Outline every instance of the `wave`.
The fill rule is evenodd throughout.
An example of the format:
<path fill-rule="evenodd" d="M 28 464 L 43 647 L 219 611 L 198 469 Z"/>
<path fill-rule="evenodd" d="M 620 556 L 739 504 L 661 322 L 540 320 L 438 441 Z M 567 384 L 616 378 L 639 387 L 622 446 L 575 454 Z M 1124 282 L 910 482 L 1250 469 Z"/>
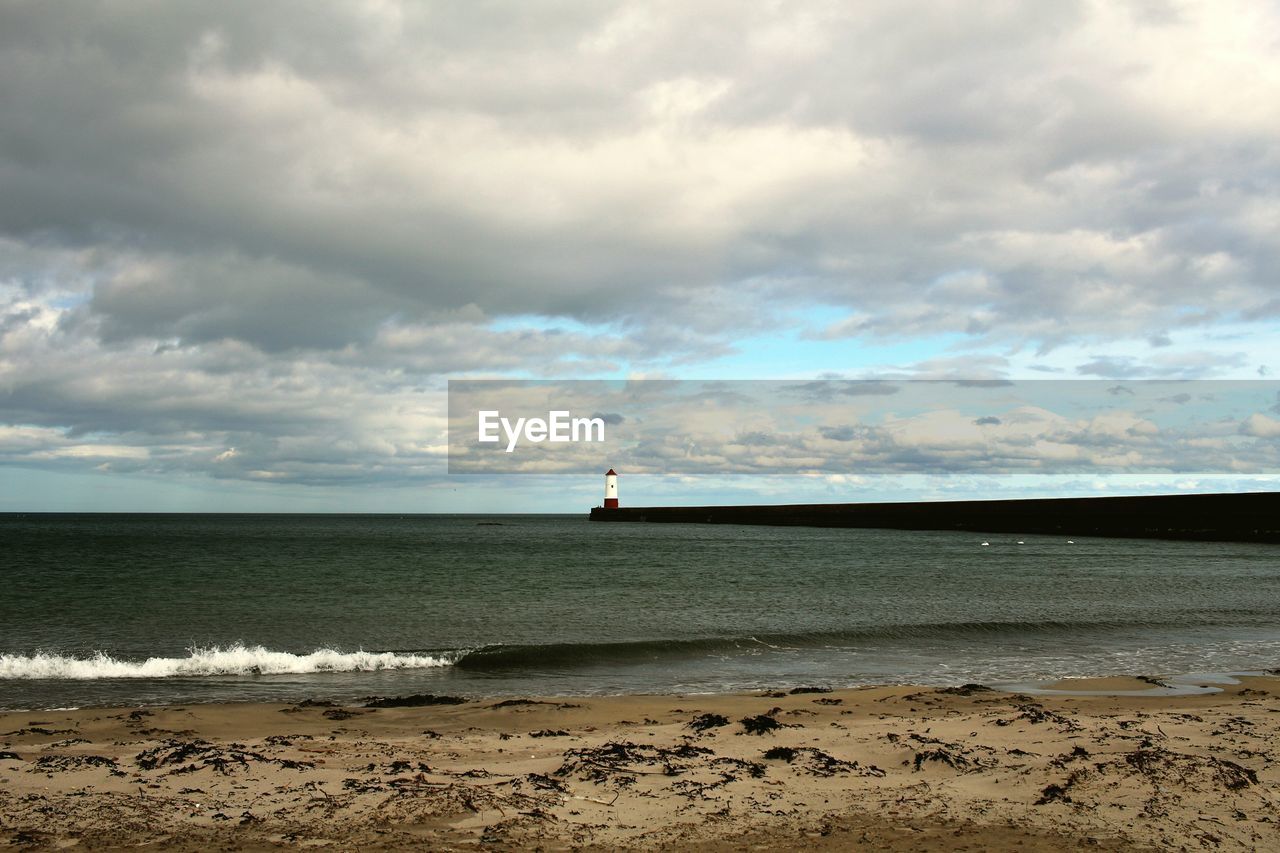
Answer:
<path fill-rule="evenodd" d="M 101 652 L 88 657 L 76 657 L 44 653 L 28 655 L 0 654 L 0 679 L 49 679 L 72 680 L 121 679 L 151 679 L 200 676 L 297 674 L 431 668 L 449 666 L 461 653 L 342 652 L 325 648 L 304 655 L 271 650 L 264 647 L 236 644 L 226 647 L 192 648 L 187 657 L 152 657 L 142 661 L 119 659 Z"/>
<path fill-rule="evenodd" d="M 477 672 L 556 671 L 598 666 L 623 666 L 700 657 L 849 649 L 884 643 L 939 643 L 1007 640 L 1016 637 L 1087 636 L 1100 633 L 1258 622 L 1258 614 L 1250 611 L 1173 614 L 1168 619 L 989 621 L 908 623 L 829 631 L 594 642 L 488 645 L 466 649 L 423 651 L 366 651 L 344 652 L 326 648 L 301 655 L 241 644 L 190 649 L 187 657 L 154 657 L 141 661 L 119 659 L 100 652 L 86 658 L 43 653 L 29 655 L 0 653 L 0 679 L 54 679 L 75 680 L 362 672 L 450 667 Z"/>
<path fill-rule="evenodd" d="M 1020 636 L 1086 635 L 1101 632 L 1175 627 L 1184 628 L 1198 621 L 1181 618 L 1174 620 L 1062 620 L 911 623 L 829 631 L 633 641 L 484 646 L 464 653 L 453 663 L 457 668 L 478 671 L 500 671 L 530 669 L 568 669 L 611 664 L 623 665 L 702 656 L 849 648 L 884 642 L 935 642 L 989 640 Z M 1206 620 L 1198 624 L 1219 624 L 1213 620 Z"/>

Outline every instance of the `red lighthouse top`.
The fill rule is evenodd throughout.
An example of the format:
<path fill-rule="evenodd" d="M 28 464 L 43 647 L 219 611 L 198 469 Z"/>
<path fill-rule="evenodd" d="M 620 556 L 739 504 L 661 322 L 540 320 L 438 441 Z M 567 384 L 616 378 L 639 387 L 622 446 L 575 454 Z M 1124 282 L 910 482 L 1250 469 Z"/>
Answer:
<path fill-rule="evenodd" d="M 610 468 L 608 472 L 607 471 L 606 476 L 617 476 L 616 471 L 615 473 L 614 469 Z"/>

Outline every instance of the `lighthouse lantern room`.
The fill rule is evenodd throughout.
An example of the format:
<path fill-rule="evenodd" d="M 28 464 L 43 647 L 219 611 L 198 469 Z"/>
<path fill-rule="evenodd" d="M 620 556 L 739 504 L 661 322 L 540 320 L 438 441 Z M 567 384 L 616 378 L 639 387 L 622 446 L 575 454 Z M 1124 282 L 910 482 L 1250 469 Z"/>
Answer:
<path fill-rule="evenodd" d="M 609 509 L 615 509 L 619 507 L 618 494 L 618 476 L 612 468 L 605 474 L 605 489 L 604 508 Z"/>

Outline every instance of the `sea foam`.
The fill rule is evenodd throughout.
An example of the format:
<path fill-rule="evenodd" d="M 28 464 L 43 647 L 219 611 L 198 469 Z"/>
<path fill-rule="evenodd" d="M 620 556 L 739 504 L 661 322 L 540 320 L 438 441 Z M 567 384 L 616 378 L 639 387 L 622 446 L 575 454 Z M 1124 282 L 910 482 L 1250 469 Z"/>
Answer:
<path fill-rule="evenodd" d="M 140 661 L 118 659 L 100 651 L 89 657 L 73 657 L 38 652 L 32 655 L 0 654 L 0 679 L 41 679 L 86 680 L 118 678 L 158 678 L 223 675 L 290 674 L 415 669 L 450 666 L 456 655 L 358 651 L 344 652 L 326 648 L 303 654 L 271 650 L 264 647 L 236 644 L 227 647 L 191 648 L 187 657 L 153 657 Z"/>

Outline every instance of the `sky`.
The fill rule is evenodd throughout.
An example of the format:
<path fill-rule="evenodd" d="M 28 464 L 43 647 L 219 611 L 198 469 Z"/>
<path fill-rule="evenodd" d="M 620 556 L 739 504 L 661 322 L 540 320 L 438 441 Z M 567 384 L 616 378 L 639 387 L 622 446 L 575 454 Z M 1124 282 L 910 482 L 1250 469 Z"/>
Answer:
<path fill-rule="evenodd" d="M 712 2 L 170 2 L 56 3 L 0 0 L 0 511 L 579 512 L 599 501 L 599 477 L 448 477 L 446 383 L 451 379 L 726 379 L 912 378 L 1114 380 L 1275 378 L 1280 362 L 1280 10 L 1276 2 Z M 995 476 L 924 471 L 870 478 L 644 476 L 622 482 L 623 502 L 788 501 L 1275 487 L 1266 476 L 1191 472 Z"/>

